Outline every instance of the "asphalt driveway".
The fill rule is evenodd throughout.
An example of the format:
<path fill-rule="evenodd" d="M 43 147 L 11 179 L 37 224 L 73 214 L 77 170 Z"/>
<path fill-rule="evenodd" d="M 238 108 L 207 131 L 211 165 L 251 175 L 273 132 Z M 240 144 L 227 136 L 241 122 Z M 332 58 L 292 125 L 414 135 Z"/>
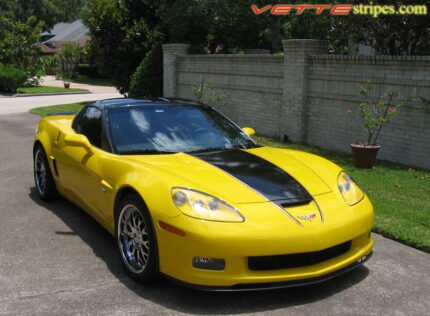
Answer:
<path fill-rule="evenodd" d="M 287 315 L 327 315 L 338 314 L 357 315 L 430 315 L 430 255 L 376 235 L 374 255 L 367 264 L 348 274 L 319 285 L 267 292 L 237 293 L 226 294 L 197 292 L 179 287 L 163 280 L 151 285 L 140 285 L 130 280 L 122 271 L 114 248 L 113 238 L 85 213 L 63 199 L 49 204 L 38 201 L 34 189 L 32 171 L 32 144 L 37 117 L 29 114 L 0 115 L 0 314 L 92 314 L 120 315 L 125 314 L 241 314 L 253 313 Z"/>

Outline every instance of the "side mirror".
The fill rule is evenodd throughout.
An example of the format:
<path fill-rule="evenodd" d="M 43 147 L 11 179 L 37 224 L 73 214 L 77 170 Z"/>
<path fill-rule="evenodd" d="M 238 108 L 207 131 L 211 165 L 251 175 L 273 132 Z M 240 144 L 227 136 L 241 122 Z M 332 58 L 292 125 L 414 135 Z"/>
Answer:
<path fill-rule="evenodd" d="M 253 128 L 249 127 L 244 127 L 243 126 L 242 131 L 245 133 L 249 136 L 252 137 L 255 135 L 255 130 Z"/>
<path fill-rule="evenodd" d="M 85 135 L 79 134 L 70 134 L 65 136 L 64 141 L 65 145 L 73 147 L 80 147 L 85 149 L 88 153 L 89 154 L 93 154 L 94 150 L 88 139 Z"/>

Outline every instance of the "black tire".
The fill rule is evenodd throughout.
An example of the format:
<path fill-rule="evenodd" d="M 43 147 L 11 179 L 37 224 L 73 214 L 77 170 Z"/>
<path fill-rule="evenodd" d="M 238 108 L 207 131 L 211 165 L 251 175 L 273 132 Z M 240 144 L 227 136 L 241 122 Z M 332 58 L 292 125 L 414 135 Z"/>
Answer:
<path fill-rule="evenodd" d="M 158 263 L 158 249 L 155 231 L 151 217 L 147 208 L 139 196 L 132 194 L 124 197 L 118 204 L 115 211 L 115 240 L 120 260 L 125 271 L 130 277 L 139 282 L 146 283 L 156 280 L 159 274 Z M 134 225 L 131 223 L 137 223 L 141 220 L 141 224 Z M 147 253 L 147 259 L 145 263 L 145 253 Z"/>
<path fill-rule="evenodd" d="M 35 148 L 33 156 L 34 168 L 34 176 L 36 191 L 40 199 L 44 201 L 48 201 L 57 198 L 58 194 L 56 186 L 49 164 L 47 157 L 43 148 L 39 143 Z"/>

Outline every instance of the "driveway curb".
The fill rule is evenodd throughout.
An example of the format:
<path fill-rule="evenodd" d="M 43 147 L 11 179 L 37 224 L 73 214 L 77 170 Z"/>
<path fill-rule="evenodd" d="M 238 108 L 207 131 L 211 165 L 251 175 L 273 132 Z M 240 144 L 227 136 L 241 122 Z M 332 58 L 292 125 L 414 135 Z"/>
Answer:
<path fill-rule="evenodd" d="M 49 96 L 62 95 L 66 95 L 85 94 L 90 94 L 93 92 L 87 91 L 82 91 L 80 92 L 61 92 L 47 93 L 43 93 L 25 94 L 15 94 L 11 96 L 14 97 L 26 97 L 43 96 Z"/>

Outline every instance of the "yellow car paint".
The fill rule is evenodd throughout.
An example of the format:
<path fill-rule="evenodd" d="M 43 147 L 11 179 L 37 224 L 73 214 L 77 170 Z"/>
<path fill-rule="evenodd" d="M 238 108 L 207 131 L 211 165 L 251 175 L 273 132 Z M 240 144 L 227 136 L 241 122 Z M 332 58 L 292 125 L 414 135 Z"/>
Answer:
<path fill-rule="evenodd" d="M 190 284 L 210 286 L 231 286 L 237 284 L 291 281 L 318 277 L 338 270 L 356 262 L 371 252 L 373 243 L 370 234 L 373 223 L 373 207 L 366 195 L 361 202 L 351 206 L 346 204 L 337 187 L 337 180 L 342 168 L 320 157 L 293 150 L 263 147 L 246 150 L 271 162 L 286 171 L 300 182 L 313 197 L 314 201 L 308 205 L 292 207 L 282 210 L 253 190 L 244 189 L 244 185 L 227 174 L 192 156 L 182 153 L 167 155 L 115 155 L 94 147 L 90 152 L 82 147 L 71 146 L 76 134 L 71 126 L 74 115 L 60 115 L 41 118 L 36 131 L 36 143 L 43 145 L 58 190 L 62 195 L 85 210 L 113 235 L 115 230 L 115 201 L 122 189 L 131 189 L 139 194 L 147 206 L 151 215 L 158 242 L 160 272 Z M 191 188 L 220 198 L 238 210 L 245 218 L 244 222 L 230 223 L 207 221 L 189 217 L 181 213 L 171 200 L 171 187 Z M 304 267 L 263 271 L 249 270 L 246 259 L 251 256 L 264 256 L 319 251 L 347 241 L 352 241 L 352 247 L 348 252 L 320 263 Z M 194 256 L 225 259 L 226 266 L 224 271 L 213 271 L 193 268 L 192 261 Z M 316 214 L 312 220 L 299 220 L 299 216 L 308 216 Z M 173 229 L 162 229 L 164 224 L 170 225 Z M 185 234 L 174 233 L 174 228 Z"/>

